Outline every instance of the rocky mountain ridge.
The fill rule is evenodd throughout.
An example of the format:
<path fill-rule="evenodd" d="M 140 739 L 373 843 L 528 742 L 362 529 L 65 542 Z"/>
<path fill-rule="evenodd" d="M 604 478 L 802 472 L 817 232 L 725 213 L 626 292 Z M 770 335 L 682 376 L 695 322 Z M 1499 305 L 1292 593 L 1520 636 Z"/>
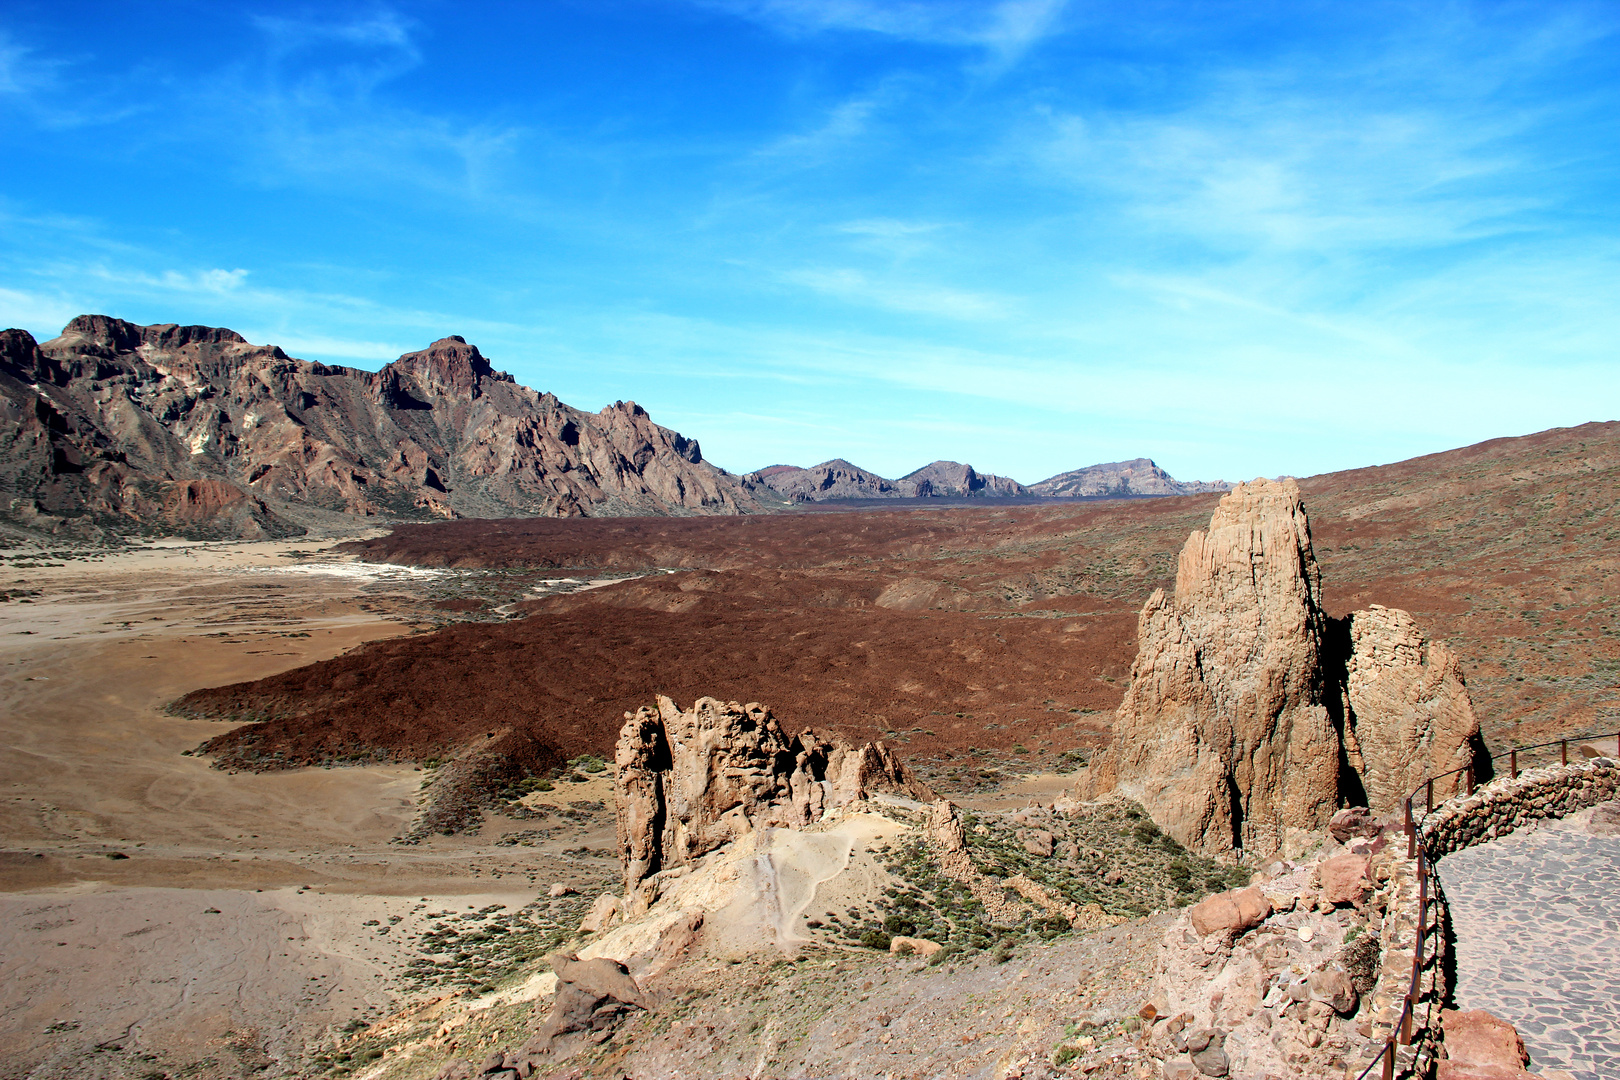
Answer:
<path fill-rule="evenodd" d="M 298 360 L 274 346 L 255 346 L 228 328 L 141 325 L 89 314 L 73 319 L 60 336 L 40 344 L 20 329 L 0 333 L 0 412 L 9 422 L 0 441 L 0 518 L 67 535 L 136 530 L 210 536 L 262 537 L 300 534 L 313 524 L 365 519 L 747 513 L 782 506 L 778 496 L 704 461 L 698 442 L 658 425 L 635 402 L 618 402 L 593 414 L 516 383 L 459 336 L 447 337 L 371 372 Z"/>
<path fill-rule="evenodd" d="M 1233 486 L 1225 481 L 1177 481 L 1149 458 L 1138 458 L 1125 461 L 1099 464 L 1061 473 L 1030 486 L 1030 494 L 1048 497 L 1104 497 L 1180 495 L 1229 491 Z"/>
<path fill-rule="evenodd" d="M 839 457 L 808 468 L 789 465 L 773 465 L 746 475 L 745 479 L 798 503 L 861 499 L 990 498 L 1110 498 L 1177 495 L 1228 491 L 1232 486 L 1224 481 L 1177 481 L 1147 457 L 1093 465 L 1061 473 L 1029 486 L 1007 477 L 978 472 L 971 465 L 939 459 L 898 479 L 888 479 Z"/>

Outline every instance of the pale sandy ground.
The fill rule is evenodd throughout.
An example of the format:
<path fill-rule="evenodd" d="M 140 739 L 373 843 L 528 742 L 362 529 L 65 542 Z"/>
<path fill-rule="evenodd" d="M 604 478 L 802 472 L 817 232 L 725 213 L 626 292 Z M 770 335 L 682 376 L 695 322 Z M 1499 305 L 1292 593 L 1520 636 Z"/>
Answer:
<path fill-rule="evenodd" d="M 423 774 L 409 765 L 230 775 L 183 753 L 225 728 L 164 715 L 161 706 L 195 687 L 255 678 L 336 654 L 368 640 L 410 631 L 361 606 L 379 606 L 374 576 L 286 571 L 305 544 L 170 545 L 48 567 L 0 566 L 0 588 L 38 590 L 31 603 L 0 604 L 0 1077 L 233 1075 L 268 1062 L 272 1076 L 302 1048 L 330 1040 L 345 1024 L 397 1004 L 401 942 L 426 911 L 528 903 L 550 877 L 534 878 L 543 853 L 457 838 L 407 848 L 389 842 L 406 831 Z"/>

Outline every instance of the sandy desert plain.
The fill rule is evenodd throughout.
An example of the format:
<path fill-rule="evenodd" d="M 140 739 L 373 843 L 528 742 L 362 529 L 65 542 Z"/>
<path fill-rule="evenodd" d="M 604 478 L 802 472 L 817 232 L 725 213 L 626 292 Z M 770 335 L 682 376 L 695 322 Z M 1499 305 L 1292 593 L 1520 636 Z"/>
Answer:
<path fill-rule="evenodd" d="M 593 898 L 620 885 L 609 774 L 583 755 L 610 759 L 623 714 L 662 694 L 769 703 L 789 729 L 807 725 L 892 745 L 928 783 L 970 811 L 1004 809 L 1063 790 L 1064 775 L 1104 742 L 1135 652 L 1136 614 L 1147 594 L 1173 579 L 1176 552 L 1219 495 L 1129 501 L 702 518 L 464 521 L 282 543 L 146 542 L 94 550 L 20 540 L 0 554 L 0 906 L 0 1077 L 434 1076 L 447 1063 L 513 1048 L 544 1016 L 535 987 L 547 951 L 570 940 Z M 1594 424 L 1302 481 L 1331 614 L 1376 602 L 1404 608 L 1459 654 L 1491 748 L 1620 727 L 1619 424 Z M 1125 880 L 1115 905 L 1127 921 L 1092 931 L 1013 940 L 938 966 L 820 937 L 795 952 L 697 961 L 664 976 L 656 1008 L 556 1075 L 1043 1075 L 1047 1052 L 1082 1015 L 1136 1008 L 1169 903 Z M 877 851 L 846 860 L 851 873 L 884 873 Z M 843 902 L 833 879 L 811 898 L 829 910 Z"/>

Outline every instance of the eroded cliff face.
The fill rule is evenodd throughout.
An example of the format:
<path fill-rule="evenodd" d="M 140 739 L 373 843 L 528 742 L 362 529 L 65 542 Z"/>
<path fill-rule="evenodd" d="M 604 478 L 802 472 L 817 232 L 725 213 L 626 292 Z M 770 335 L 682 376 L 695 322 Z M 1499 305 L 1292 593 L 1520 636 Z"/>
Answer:
<path fill-rule="evenodd" d="M 1163 829 L 1187 847 L 1209 854 L 1240 849 L 1255 854 L 1292 853 L 1344 803 L 1365 801 L 1379 813 L 1394 812 L 1423 777 L 1462 767 L 1483 752 L 1478 727 L 1457 660 L 1443 644 L 1428 642 L 1407 612 L 1374 606 L 1335 624 L 1323 611 L 1307 516 L 1294 481 L 1257 481 L 1239 486 L 1221 500 L 1207 531 L 1194 531 L 1181 552 L 1174 595 L 1155 591 L 1139 617 L 1138 652 L 1109 747 L 1095 756 L 1087 778 L 1092 794 L 1116 790 L 1140 802 Z"/>
<path fill-rule="evenodd" d="M 885 792 L 925 801 L 934 797 L 881 742 L 855 747 L 821 738 L 809 730 L 790 737 L 765 706 L 699 698 L 689 710 L 682 710 L 668 697 L 658 696 L 656 708 L 644 707 L 627 716 L 615 753 L 618 832 L 627 896 L 648 876 L 685 865 L 711 851 L 762 828 L 802 828 L 821 819 L 824 812 Z"/>
<path fill-rule="evenodd" d="M 1383 814 L 1401 810 L 1403 800 L 1425 779 L 1465 767 L 1483 754 L 1479 721 L 1474 711 L 1457 658 L 1443 642 L 1429 642 L 1408 612 L 1374 605 L 1368 610 L 1355 612 L 1345 621 L 1348 650 L 1344 665 L 1345 710 L 1344 739 L 1348 762 L 1359 776 L 1369 806 Z"/>
<path fill-rule="evenodd" d="M 38 345 L 22 330 L 0 335 L 0 407 L 14 423 L 0 450 L 0 513 L 31 525 L 136 528 L 236 536 L 290 535 L 323 514 L 428 518 L 744 512 L 760 508 L 758 490 L 704 461 L 698 443 L 657 425 L 631 401 L 588 414 L 516 383 L 460 337 L 445 338 L 372 372 L 296 360 L 273 346 L 253 346 L 233 331 L 210 327 L 140 326 L 103 316 L 80 316 L 53 340 Z"/>
<path fill-rule="evenodd" d="M 1193 532 L 1180 555 L 1174 596 L 1156 590 L 1139 617 L 1139 650 L 1125 697 L 1117 711 L 1112 744 L 1092 765 L 1100 789 L 1114 788 L 1141 803 L 1167 833 L 1198 851 L 1249 850 L 1269 853 L 1283 849 L 1289 832 L 1324 828 L 1339 800 L 1338 742 L 1325 700 L 1322 658 L 1325 618 L 1319 604 L 1320 580 L 1296 483 L 1261 481 L 1240 485 L 1221 500 L 1207 531 Z"/>

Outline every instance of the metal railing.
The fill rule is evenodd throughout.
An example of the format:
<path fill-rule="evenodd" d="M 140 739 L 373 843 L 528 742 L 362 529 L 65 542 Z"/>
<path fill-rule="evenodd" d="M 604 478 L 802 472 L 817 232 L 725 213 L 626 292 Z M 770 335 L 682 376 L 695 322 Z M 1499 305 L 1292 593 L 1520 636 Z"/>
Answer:
<path fill-rule="evenodd" d="M 1408 842 L 1408 857 L 1416 860 L 1419 895 L 1411 975 L 1399 1020 L 1380 1053 L 1371 1061 L 1357 1079 L 1364 1080 L 1373 1075 L 1375 1069 L 1381 1069 L 1381 1080 L 1394 1080 L 1398 1047 L 1411 1044 L 1415 1005 L 1420 1000 L 1421 976 L 1428 937 L 1429 878 L 1431 871 L 1431 855 L 1422 837 L 1422 826 L 1435 809 L 1435 783 L 1454 776 L 1459 777 L 1458 794 L 1473 795 L 1476 785 L 1475 766 L 1473 762 L 1462 768 L 1428 778 L 1404 800 L 1404 824 Z M 1509 778 L 1516 780 L 1520 773 L 1519 755 L 1559 747 L 1560 764 L 1568 765 L 1570 743 L 1596 745 L 1599 740 L 1614 739 L 1616 744 L 1616 757 L 1620 759 L 1620 731 L 1615 733 L 1556 740 L 1525 747 L 1517 746 L 1489 757 L 1494 777 L 1496 761 L 1507 759 Z M 1414 802 L 1422 793 L 1424 809 L 1421 817 L 1414 816 Z"/>

